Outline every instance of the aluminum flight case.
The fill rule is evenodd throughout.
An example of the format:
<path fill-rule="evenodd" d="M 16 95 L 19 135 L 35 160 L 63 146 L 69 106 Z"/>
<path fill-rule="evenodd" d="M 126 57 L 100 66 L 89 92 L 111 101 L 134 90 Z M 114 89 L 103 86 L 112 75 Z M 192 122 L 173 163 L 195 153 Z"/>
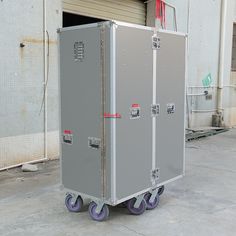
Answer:
<path fill-rule="evenodd" d="M 58 29 L 60 60 L 60 101 L 61 119 L 60 123 L 61 151 L 61 181 L 67 192 L 65 203 L 70 211 L 80 211 L 84 198 L 90 198 L 89 212 L 92 219 L 100 221 L 107 219 L 109 212 L 108 204 L 113 206 L 124 203 L 132 214 L 141 214 L 147 209 L 154 209 L 159 204 L 159 195 L 164 191 L 164 185 L 184 176 L 185 85 L 186 67 L 186 35 L 179 33 L 161 30 L 149 27 L 114 21 L 108 21 L 98 23 Z"/>

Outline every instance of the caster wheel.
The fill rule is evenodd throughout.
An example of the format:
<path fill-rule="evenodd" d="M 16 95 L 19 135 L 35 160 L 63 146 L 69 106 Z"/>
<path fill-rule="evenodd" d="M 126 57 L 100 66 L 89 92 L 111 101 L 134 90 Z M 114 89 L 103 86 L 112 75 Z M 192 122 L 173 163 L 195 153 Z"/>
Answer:
<path fill-rule="evenodd" d="M 73 200 L 72 202 L 73 198 L 71 194 L 68 194 L 65 199 L 65 204 L 67 208 L 70 212 L 77 212 L 81 211 L 83 205 L 83 201 L 81 197 L 79 196 L 73 204 Z"/>
<path fill-rule="evenodd" d="M 165 189 L 164 185 L 160 187 L 159 186 L 158 193 L 159 196 L 162 195 Z"/>
<path fill-rule="evenodd" d="M 151 210 L 157 207 L 159 203 L 159 194 L 157 194 L 157 195 L 152 203 L 149 202 L 149 201 L 151 197 L 151 193 L 146 193 L 144 197 L 145 201 L 146 199 L 147 208 L 145 209 L 150 210 Z"/>
<path fill-rule="evenodd" d="M 127 208 L 131 214 L 135 215 L 139 215 L 143 214 L 146 209 L 147 205 L 145 199 L 143 199 L 139 207 L 140 208 L 136 208 L 134 207 L 136 200 L 136 198 L 132 198 L 134 199 L 130 199 L 127 203 Z"/>
<path fill-rule="evenodd" d="M 97 215 L 96 210 L 97 204 L 95 202 L 91 202 L 89 205 L 89 213 L 91 218 L 96 221 L 103 221 L 107 220 L 107 219 L 109 215 L 109 209 L 107 205 L 104 205 L 100 213 L 98 214 Z"/>

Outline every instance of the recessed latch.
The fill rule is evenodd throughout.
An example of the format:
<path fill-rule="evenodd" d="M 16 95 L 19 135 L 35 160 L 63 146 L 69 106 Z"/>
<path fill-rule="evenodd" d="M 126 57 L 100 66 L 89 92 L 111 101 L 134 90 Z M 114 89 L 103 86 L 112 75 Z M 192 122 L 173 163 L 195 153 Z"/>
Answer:
<path fill-rule="evenodd" d="M 73 144 L 73 132 L 70 130 L 64 130 L 63 137 L 63 143 L 71 145 Z"/>
<path fill-rule="evenodd" d="M 101 139 L 93 137 L 89 137 L 88 140 L 88 147 L 96 150 L 100 148 L 101 144 Z"/>
<path fill-rule="evenodd" d="M 139 104 L 132 104 L 131 108 L 130 109 L 130 119 L 139 119 L 140 117 L 140 111 L 141 113 L 140 109 L 141 109 Z"/>
<path fill-rule="evenodd" d="M 153 50 L 157 50 L 161 48 L 161 41 L 159 37 L 157 35 L 153 35 L 152 38 L 152 48 Z"/>

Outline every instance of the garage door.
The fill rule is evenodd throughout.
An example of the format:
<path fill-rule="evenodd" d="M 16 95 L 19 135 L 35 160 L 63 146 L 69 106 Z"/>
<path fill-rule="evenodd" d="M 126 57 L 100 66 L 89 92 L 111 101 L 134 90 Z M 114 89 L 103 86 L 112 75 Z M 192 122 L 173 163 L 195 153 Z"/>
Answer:
<path fill-rule="evenodd" d="M 145 25 L 146 12 L 145 7 L 144 1 L 138 0 L 63 0 L 63 11 L 71 13 L 83 15 L 93 17 L 104 19 L 110 19 L 138 24 Z"/>

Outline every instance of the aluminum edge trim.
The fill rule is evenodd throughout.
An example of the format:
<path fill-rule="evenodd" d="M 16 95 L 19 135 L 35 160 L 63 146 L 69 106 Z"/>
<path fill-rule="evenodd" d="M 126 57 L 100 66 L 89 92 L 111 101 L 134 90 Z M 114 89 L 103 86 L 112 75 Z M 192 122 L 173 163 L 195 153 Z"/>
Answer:
<path fill-rule="evenodd" d="M 184 91 L 184 131 L 184 135 L 183 140 L 184 138 L 183 147 L 183 175 L 185 175 L 185 162 L 186 158 L 185 153 L 185 135 L 186 119 L 186 101 L 187 103 L 186 99 L 187 85 L 188 69 L 188 50 L 189 46 L 188 41 L 188 37 L 186 37 L 185 40 L 185 79 L 184 77 L 185 81 L 184 86 L 185 86 Z"/>
<path fill-rule="evenodd" d="M 110 109 L 112 114 L 116 114 L 116 25 L 112 23 L 111 27 L 110 41 L 111 51 L 110 49 L 111 56 L 110 54 L 111 62 L 111 71 L 110 69 L 111 77 L 110 75 L 111 81 L 110 86 L 112 87 L 110 88 L 111 94 L 111 98 Z M 116 201 L 116 119 L 111 119 L 111 200 L 114 205 Z"/>
<path fill-rule="evenodd" d="M 157 86 L 157 50 L 153 49 L 153 86 L 153 99 L 152 103 L 153 105 L 157 103 L 157 90 L 156 92 Z M 153 117 L 152 118 L 152 170 L 155 170 L 156 168 L 156 124 L 156 116 L 155 116 Z M 156 31 L 154 29 L 154 35 L 156 35 Z"/>
<path fill-rule="evenodd" d="M 59 34 L 57 34 L 58 46 L 57 45 L 58 61 L 58 83 L 59 101 L 59 112 L 58 110 L 59 116 L 59 151 L 60 169 L 60 183 L 61 187 L 63 185 L 62 176 L 62 131 L 61 110 L 61 98 L 62 100 L 61 93 L 61 57 L 60 53 L 61 49 L 61 35 Z"/>
<path fill-rule="evenodd" d="M 120 26 L 118 25 L 123 26 L 130 27 L 134 28 L 147 30 L 152 31 L 153 29 L 153 28 L 148 26 L 136 24 L 130 23 L 119 21 L 113 20 L 112 22 L 117 25 Z"/>

